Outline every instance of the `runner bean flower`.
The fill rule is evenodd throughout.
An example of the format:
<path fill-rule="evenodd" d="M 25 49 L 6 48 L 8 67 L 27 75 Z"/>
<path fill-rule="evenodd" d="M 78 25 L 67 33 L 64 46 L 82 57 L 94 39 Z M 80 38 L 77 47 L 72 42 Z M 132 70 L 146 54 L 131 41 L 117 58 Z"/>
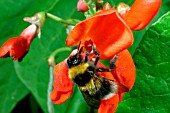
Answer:
<path fill-rule="evenodd" d="M 93 16 L 86 19 L 75 26 L 68 36 L 66 41 L 66 45 L 71 46 L 78 45 L 81 40 L 82 44 L 87 40 L 92 40 L 92 41 L 97 47 L 98 52 L 101 54 L 101 59 L 111 58 L 112 57 L 120 51 L 121 51 L 132 45 L 133 41 L 133 35 L 129 27 L 128 26 L 114 8 L 112 8 L 105 10 L 105 9 L 99 12 Z"/>
<path fill-rule="evenodd" d="M 124 85 L 128 90 L 131 90 L 134 84 L 135 80 L 135 66 L 132 58 L 130 54 L 127 49 L 127 48 L 131 46 L 133 42 L 133 35 L 131 30 L 139 30 L 145 28 L 156 14 L 159 9 L 161 4 L 161 0 L 136 0 L 130 9 L 128 6 L 123 13 L 119 11 L 123 11 L 120 9 L 118 12 L 115 8 L 111 8 L 108 3 L 104 6 L 102 10 L 96 13 L 94 16 L 90 17 L 83 21 L 77 24 L 73 29 L 68 36 L 66 41 L 66 45 L 71 46 L 78 45 L 81 41 L 83 46 L 87 49 L 86 44 L 87 41 L 90 40 L 93 42 L 101 56 L 100 59 L 105 59 L 109 58 L 110 59 L 117 54 L 118 58 L 116 62 L 116 68 L 111 72 L 104 72 L 98 74 Z M 51 94 L 51 98 L 54 103 L 59 104 L 63 103 L 71 96 L 73 88 L 73 83 L 68 77 L 68 68 L 66 64 L 67 59 L 62 62 L 56 65 L 54 69 L 54 88 Z M 124 92 L 119 92 L 110 98 L 105 100 L 100 100 L 100 105 L 98 109 L 98 113 L 111 113 L 115 112 L 119 102 L 121 102 L 123 97 Z M 104 67 L 103 63 L 98 62 L 97 67 Z M 75 53 L 70 53 L 73 54 Z"/>
<path fill-rule="evenodd" d="M 90 17 L 83 21 L 77 24 L 73 29 L 68 36 L 66 41 L 66 45 L 70 46 L 74 46 L 79 44 L 80 40 L 82 43 L 90 39 L 96 45 L 98 50 L 101 54 L 101 59 L 104 59 L 112 57 L 120 51 L 125 49 L 131 46 L 133 42 L 133 35 L 131 31 L 132 30 L 139 30 L 145 28 L 157 13 L 159 9 L 161 4 L 161 0 L 136 0 L 130 9 L 128 6 L 127 10 L 123 12 L 125 13 L 120 12 L 123 7 L 119 8 L 118 12 L 115 8 L 111 8 L 111 7 L 107 2 L 105 5 L 103 9 L 95 14 L 94 16 Z"/>
<path fill-rule="evenodd" d="M 13 60 L 16 60 L 21 61 L 23 58 L 27 53 L 29 49 L 30 45 L 36 34 L 36 30 L 37 28 L 35 24 L 32 24 L 29 26 L 25 29 L 24 29 L 20 35 L 16 37 L 8 39 L 2 46 L 0 49 L 0 58 L 5 57 L 13 57 Z"/>
<path fill-rule="evenodd" d="M 103 76 L 105 76 L 104 77 L 115 81 L 119 83 L 124 85 L 128 90 L 130 90 L 134 84 L 135 80 L 135 66 L 133 62 L 133 60 L 128 50 L 123 50 L 118 54 L 118 58 L 116 62 L 116 68 L 111 72 L 101 72 L 97 74 Z M 54 71 L 54 82 L 53 84 L 54 88 L 52 92 L 51 93 L 51 100 L 56 104 L 61 104 L 65 102 L 72 94 L 73 88 L 73 83 L 70 78 L 69 80 L 68 73 L 68 68 L 66 63 L 67 59 L 63 61 L 55 66 Z M 121 92 L 116 94 L 110 98 L 105 100 L 101 100 L 100 105 L 98 109 L 98 113 L 113 113 L 116 109 L 118 105 L 118 104 L 122 99 L 122 97 L 125 92 L 121 91 L 121 89 L 118 89 L 118 92 Z M 105 67 L 102 63 L 98 62 L 97 67 Z M 73 51 L 70 56 L 74 55 L 75 53 L 75 51 Z M 90 60 L 92 61 L 92 56 Z"/>

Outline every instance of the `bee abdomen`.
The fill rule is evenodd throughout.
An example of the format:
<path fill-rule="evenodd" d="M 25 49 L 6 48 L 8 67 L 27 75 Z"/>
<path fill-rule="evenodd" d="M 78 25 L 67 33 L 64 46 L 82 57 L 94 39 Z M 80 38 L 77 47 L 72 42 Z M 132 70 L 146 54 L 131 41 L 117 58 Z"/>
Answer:
<path fill-rule="evenodd" d="M 98 89 L 93 95 L 95 98 L 102 99 L 107 99 L 114 95 L 116 93 L 117 85 L 113 83 L 114 82 L 105 78 L 102 78 L 101 82 L 100 80 L 101 84 L 100 87 Z"/>
<path fill-rule="evenodd" d="M 92 77 L 91 78 L 90 72 L 89 74 L 86 70 L 85 73 L 77 75 L 73 80 L 78 86 L 86 86 L 84 85 L 90 82 L 88 81 L 90 81 Z"/>
<path fill-rule="evenodd" d="M 100 89 L 96 91 L 93 95 L 95 98 L 102 99 L 108 94 L 110 93 L 110 91 L 103 87 L 100 87 Z"/>

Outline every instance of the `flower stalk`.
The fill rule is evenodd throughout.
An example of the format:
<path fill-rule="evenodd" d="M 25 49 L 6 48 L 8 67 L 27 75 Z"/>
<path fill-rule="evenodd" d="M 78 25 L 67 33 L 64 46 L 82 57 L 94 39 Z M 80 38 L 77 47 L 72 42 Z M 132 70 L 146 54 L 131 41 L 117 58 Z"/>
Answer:
<path fill-rule="evenodd" d="M 65 47 L 57 49 L 49 56 L 48 61 L 49 66 L 53 66 L 53 68 L 56 64 L 55 59 L 58 53 L 65 51 L 71 51 L 71 48 L 67 47 Z"/>
<path fill-rule="evenodd" d="M 54 80 L 53 75 L 54 77 L 53 72 L 54 67 L 52 66 L 50 66 L 49 69 L 49 74 L 50 74 L 48 86 L 47 95 L 48 93 L 47 98 L 47 102 L 48 112 L 50 113 L 54 113 L 54 109 L 50 96 L 50 94 L 52 90 L 53 78 Z"/>
<path fill-rule="evenodd" d="M 96 4 L 94 0 L 86 0 L 87 4 L 88 2 L 89 10 L 88 11 L 83 14 L 87 17 L 86 18 L 93 16 L 96 12 Z"/>
<path fill-rule="evenodd" d="M 102 3 L 105 1 L 101 0 L 94 0 L 96 5 L 96 10 L 102 10 Z"/>
<path fill-rule="evenodd" d="M 67 47 L 62 47 L 64 48 L 60 48 L 56 50 L 50 55 L 48 59 L 49 69 L 49 73 L 50 77 L 49 75 L 49 80 L 47 92 L 48 96 L 47 94 L 47 102 L 48 112 L 50 113 L 54 113 L 54 109 L 50 96 L 50 94 L 53 88 L 52 88 L 54 76 L 53 78 L 54 75 L 53 74 L 54 67 L 56 64 L 55 59 L 58 53 L 65 51 L 71 51 L 71 48 Z"/>
<path fill-rule="evenodd" d="M 76 26 L 75 25 L 80 22 L 79 20 L 75 19 L 69 19 L 65 20 L 59 17 L 49 13 L 46 13 L 46 15 L 47 17 L 52 19 L 56 21 L 64 24 L 72 25 Z"/>

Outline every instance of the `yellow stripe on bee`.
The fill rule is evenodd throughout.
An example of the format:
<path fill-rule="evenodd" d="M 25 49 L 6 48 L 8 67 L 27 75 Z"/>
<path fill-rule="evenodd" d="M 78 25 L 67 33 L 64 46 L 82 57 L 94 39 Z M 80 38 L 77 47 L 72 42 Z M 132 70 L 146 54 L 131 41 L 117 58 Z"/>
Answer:
<path fill-rule="evenodd" d="M 83 91 L 87 91 L 90 93 L 88 94 L 93 94 L 94 93 L 98 90 L 100 89 L 101 85 L 101 83 L 97 80 L 96 79 L 94 83 L 94 79 L 92 79 L 87 83 L 86 82 L 85 86 L 79 86 L 80 90 Z"/>
<path fill-rule="evenodd" d="M 84 73 L 87 69 L 89 66 L 89 64 L 87 63 L 83 63 L 81 64 L 80 64 L 77 66 L 70 68 L 68 72 L 69 76 L 70 79 L 74 79 L 77 75 L 84 74 Z"/>

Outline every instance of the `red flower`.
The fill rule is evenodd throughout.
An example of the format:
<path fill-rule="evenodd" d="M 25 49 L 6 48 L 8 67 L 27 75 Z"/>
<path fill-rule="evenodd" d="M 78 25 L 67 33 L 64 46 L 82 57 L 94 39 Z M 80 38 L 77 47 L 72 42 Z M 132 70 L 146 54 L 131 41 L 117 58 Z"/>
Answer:
<path fill-rule="evenodd" d="M 98 50 L 101 54 L 101 59 L 111 58 L 112 57 L 119 52 L 129 47 L 130 47 L 133 42 L 133 35 L 130 29 L 135 30 L 143 29 L 152 19 L 155 16 L 159 9 L 161 4 L 161 0 L 149 0 L 151 1 L 145 0 L 136 0 L 131 9 L 128 9 L 125 13 L 121 13 L 119 14 L 116 10 L 116 9 L 110 7 L 108 3 L 104 6 L 103 10 L 99 12 L 93 16 L 81 22 L 75 26 L 68 36 L 66 41 L 66 45 L 71 46 L 78 45 L 80 41 L 83 43 L 87 40 L 92 40 L 92 42 L 96 45 Z"/>
<path fill-rule="evenodd" d="M 0 49 L 0 58 L 5 57 L 3 58 L 7 57 L 11 57 L 12 56 L 14 61 L 15 60 L 21 61 L 24 56 L 25 56 L 29 49 L 31 43 L 35 36 L 36 32 L 36 25 L 33 24 L 29 26 L 25 29 L 23 31 L 18 37 L 11 38 L 6 41 L 2 46 Z"/>
<path fill-rule="evenodd" d="M 116 68 L 114 71 L 110 72 L 101 72 L 98 74 L 104 76 L 104 77 L 115 81 L 122 84 L 130 90 L 134 84 L 135 80 L 135 66 L 133 62 L 133 60 L 130 54 L 126 49 L 118 54 L 118 58 L 116 62 Z M 69 80 L 68 73 L 68 68 L 66 64 L 66 60 L 64 60 L 64 61 L 56 65 L 54 69 L 54 85 L 53 83 L 54 88 L 52 92 L 51 93 L 51 100 L 56 104 L 61 104 L 63 103 L 71 96 L 73 88 L 73 83 L 70 78 Z M 113 113 L 116 109 L 118 105 L 118 101 L 119 103 L 122 99 L 123 93 L 125 93 L 121 91 L 117 91 L 121 93 L 119 93 L 110 98 L 106 100 L 101 100 L 100 105 L 98 111 L 98 113 Z M 105 67 L 102 63 L 98 62 L 97 67 Z M 75 54 L 73 51 L 71 54 Z"/>
<path fill-rule="evenodd" d="M 54 84 L 53 82 L 54 89 L 51 93 L 51 100 L 56 104 L 61 104 L 63 103 L 71 96 L 73 88 L 73 81 L 72 83 L 71 79 L 68 78 L 68 68 L 66 64 L 66 60 L 64 60 L 64 61 L 56 65 L 54 69 Z"/>
<path fill-rule="evenodd" d="M 83 43 L 87 40 L 91 39 L 93 43 L 97 46 L 97 50 L 100 54 L 101 52 L 101 59 L 111 58 L 112 57 L 120 51 L 121 51 L 132 45 L 133 41 L 133 35 L 130 29 L 124 21 L 120 16 L 115 9 L 109 9 L 107 10 L 103 10 L 95 15 L 81 22 L 75 26 L 68 36 L 66 41 L 66 45 L 71 46 L 78 45 L 80 41 Z"/>
<path fill-rule="evenodd" d="M 82 46 L 86 46 L 85 42 L 87 42 L 87 40 L 91 40 L 96 46 L 97 51 L 101 54 L 101 59 L 112 58 L 116 53 L 118 56 L 116 63 L 116 68 L 111 72 L 103 72 L 99 74 L 109 79 L 114 80 L 119 83 L 122 84 L 129 90 L 133 87 L 135 80 L 135 66 L 132 58 L 130 54 L 127 49 L 133 42 L 133 35 L 130 29 L 137 30 L 142 29 L 150 22 L 157 12 L 161 4 L 161 0 L 136 0 L 132 7 L 123 13 L 118 13 L 115 8 L 111 8 L 109 4 L 105 5 L 102 11 L 99 12 L 93 16 L 81 22 L 75 26 L 68 36 L 66 41 L 66 45 L 71 46 L 78 45 L 81 40 Z M 55 66 L 54 73 L 54 89 L 51 94 L 51 98 L 54 103 L 60 104 L 66 101 L 71 95 L 73 86 L 72 82 L 68 77 L 68 69 L 66 63 L 66 59 L 64 61 Z M 97 113 L 112 113 L 115 111 L 125 92 L 118 91 L 118 93 L 106 100 L 101 100 L 99 108 Z M 99 61 L 97 67 L 104 66 Z"/>

